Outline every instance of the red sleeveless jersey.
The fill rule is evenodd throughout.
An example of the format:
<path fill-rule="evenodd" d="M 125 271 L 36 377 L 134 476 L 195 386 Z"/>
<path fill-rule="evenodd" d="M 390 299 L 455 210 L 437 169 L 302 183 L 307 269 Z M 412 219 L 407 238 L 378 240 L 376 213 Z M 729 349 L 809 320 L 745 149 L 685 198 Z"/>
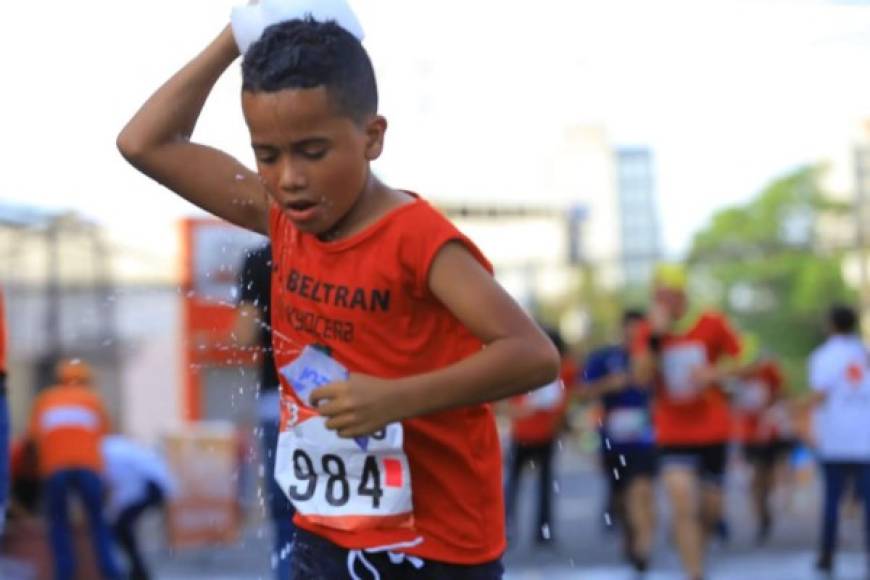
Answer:
<path fill-rule="evenodd" d="M 358 234 L 328 243 L 298 230 L 274 204 L 270 211 L 270 235 L 273 247 L 272 316 L 274 356 L 279 370 L 288 368 L 305 346 L 320 345 L 347 370 L 387 379 L 411 376 L 443 368 L 478 352 L 483 345 L 428 289 L 429 270 L 436 255 L 449 242 L 459 242 L 491 273 L 491 266 L 475 245 L 427 202 L 415 196 L 413 201 L 394 210 Z M 296 468 L 307 484 L 296 495 L 306 500 L 322 492 L 330 510 L 357 492 L 361 503 L 388 486 L 410 485 L 413 505 L 413 526 L 390 526 L 391 519 L 385 516 L 383 526 L 353 528 L 354 514 L 339 518 L 341 526 L 330 525 L 330 519 L 307 515 L 300 502 L 294 523 L 347 549 L 404 546 L 401 551 L 426 559 L 459 564 L 478 564 L 498 558 L 505 548 L 500 446 L 490 405 L 476 405 L 403 421 L 402 460 L 380 459 L 371 472 L 363 471 L 361 483 L 349 485 L 340 478 L 345 468 L 332 453 L 319 447 L 324 470 L 319 479 L 306 471 L 320 460 L 294 456 L 290 471 Z M 303 404 L 285 375 L 281 371 L 283 427 L 287 428 L 287 407 Z M 405 463 L 410 472 L 406 477 L 399 471 Z M 375 461 L 359 452 L 360 460 Z"/>
<path fill-rule="evenodd" d="M 661 356 L 661 370 L 656 379 L 656 397 L 653 408 L 657 444 L 662 445 L 703 445 L 723 443 L 729 440 L 731 431 L 729 402 L 726 395 L 718 385 L 698 390 L 689 378 L 692 367 L 700 365 L 714 365 L 725 356 L 738 357 L 741 351 L 739 338 L 724 316 L 716 312 L 703 312 L 689 330 L 683 333 L 671 333 L 664 337 Z M 632 351 L 637 354 L 647 351 L 652 328 L 644 322 L 636 336 Z"/>

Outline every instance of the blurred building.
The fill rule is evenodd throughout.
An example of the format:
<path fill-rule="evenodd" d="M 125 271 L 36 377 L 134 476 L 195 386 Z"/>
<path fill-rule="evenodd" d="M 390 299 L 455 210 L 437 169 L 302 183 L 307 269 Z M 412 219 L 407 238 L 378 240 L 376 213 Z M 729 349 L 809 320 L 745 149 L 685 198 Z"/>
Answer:
<path fill-rule="evenodd" d="M 14 419 L 18 425 L 27 414 L 29 402 L 36 390 L 53 382 L 53 364 L 60 356 L 82 356 L 94 365 L 110 409 L 116 416 L 120 408 L 116 320 L 117 310 L 110 278 L 111 265 L 105 242 L 98 227 L 69 213 L 55 213 L 33 209 L 0 205 L 0 276 L 7 299 L 7 322 L 10 341 L 10 388 Z"/>
<path fill-rule="evenodd" d="M 494 266 L 498 280 L 517 301 L 534 311 L 540 300 L 555 299 L 576 289 L 579 269 L 584 259 L 582 239 L 585 228 L 585 212 L 583 207 L 563 208 L 540 206 L 498 206 L 439 204 L 439 208 L 467 235 L 477 244 Z"/>
<path fill-rule="evenodd" d="M 621 240 L 621 264 L 625 285 L 635 287 L 644 286 L 649 283 L 656 263 L 661 257 L 661 238 L 656 203 L 654 170 L 652 153 L 648 148 L 640 147 L 616 149 L 616 160 Z"/>
<path fill-rule="evenodd" d="M 597 282 L 606 288 L 615 289 L 624 283 L 623 261 L 623 239 L 621 225 L 621 212 L 614 149 L 603 126 L 577 125 L 564 132 L 555 159 L 551 178 L 552 202 L 565 211 L 578 207 L 583 208 L 585 218 L 580 241 L 582 251 L 581 262 L 589 268 L 594 268 Z"/>
<path fill-rule="evenodd" d="M 97 384 L 117 428 L 147 440 L 177 428 L 183 421 L 184 401 L 181 387 L 183 376 L 183 304 L 176 264 L 148 256 L 147 251 L 122 248 L 111 242 L 103 228 L 74 214 L 0 204 L 0 280 L 6 296 L 6 311 L 9 340 L 9 386 L 14 430 L 24 429 L 31 402 L 38 390 L 52 383 L 54 362 L 61 357 L 80 357 L 93 366 Z"/>
<path fill-rule="evenodd" d="M 851 207 L 853 211 L 819 216 L 816 227 L 817 245 L 821 251 L 835 251 L 844 253 L 844 273 L 847 283 L 860 292 L 861 308 L 865 331 L 870 333 L 870 245 L 870 118 L 855 125 L 850 139 L 844 144 L 843 148 L 832 156 L 824 181 L 824 190 L 836 201 Z"/>
<path fill-rule="evenodd" d="M 870 333 L 870 255 L 868 251 L 870 247 L 870 118 L 864 122 L 856 133 L 852 148 L 852 174 L 854 182 L 854 203 L 855 235 L 856 249 L 853 256 L 847 261 L 847 275 L 851 270 L 851 279 L 857 278 L 861 304 L 861 317 L 865 333 Z"/>
<path fill-rule="evenodd" d="M 539 305 L 546 304 L 550 317 L 556 309 L 561 312 L 563 330 L 573 342 L 583 339 L 594 314 L 589 311 L 589 292 L 612 292 L 628 286 L 641 287 L 647 284 L 661 249 L 652 151 L 645 147 L 615 148 L 601 126 L 576 125 L 563 132 L 554 145 L 551 173 L 541 176 L 536 192 L 527 196 L 526 204 L 512 203 L 509 199 L 498 202 L 443 202 L 436 204 L 480 247 L 493 263 L 500 283 L 522 304 L 537 314 Z"/>

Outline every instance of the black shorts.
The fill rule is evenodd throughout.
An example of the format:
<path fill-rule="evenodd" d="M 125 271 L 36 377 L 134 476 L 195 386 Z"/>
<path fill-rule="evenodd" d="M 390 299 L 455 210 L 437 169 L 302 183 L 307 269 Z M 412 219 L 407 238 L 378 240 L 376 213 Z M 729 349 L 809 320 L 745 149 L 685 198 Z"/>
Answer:
<path fill-rule="evenodd" d="M 727 446 L 724 442 L 720 444 L 692 445 L 668 445 L 659 447 L 659 452 L 663 468 L 670 466 L 684 466 L 692 468 L 696 472 L 703 482 L 719 486 L 723 485 L 727 458 Z"/>
<path fill-rule="evenodd" d="M 772 466 L 779 460 L 788 455 L 794 449 L 794 441 L 777 440 L 769 443 L 759 444 L 744 444 L 742 450 L 745 458 L 748 462 L 765 466 Z"/>
<path fill-rule="evenodd" d="M 605 474 L 610 480 L 615 489 L 623 488 L 636 478 L 641 477 L 654 478 L 658 469 L 658 456 L 654 447 L 621 451 L 614 450 L 603 454 L 603 463 Z"/>
<path fill-rule="evenodd" d="M 428 560 L 424 561 L 416 558 L 393 560 L 393 555 L 385 550 L 377 552 L 367 552 L 363 550 L 348 550 L 301 528 L 297 528 L 291 554 L 291 580 L 351 580 L 355 578 L 376 578 L 397 580 L 501 580 L 505 572 L 501 559 L 481 564 L 473 565 L 450 564 Z"/>

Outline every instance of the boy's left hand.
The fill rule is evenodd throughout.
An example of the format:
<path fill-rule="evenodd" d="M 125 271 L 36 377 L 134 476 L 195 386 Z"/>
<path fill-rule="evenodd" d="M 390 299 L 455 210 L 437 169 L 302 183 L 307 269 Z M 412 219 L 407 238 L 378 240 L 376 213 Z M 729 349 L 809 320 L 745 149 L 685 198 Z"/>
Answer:
<path fill-rule="evenodd" d="M 367 375 L 354 373 L 345 381 L 334 382 L 314 390 L 311 394 L 310 401 L 319 414 L 326 418 L 326 427 L 337 432 L 340 437 L 349 438 L 373 434 L 401 417 L 396 412 L 396 405 L 392 399 L 396 389 L 392 381 L 381 379 Z"/>

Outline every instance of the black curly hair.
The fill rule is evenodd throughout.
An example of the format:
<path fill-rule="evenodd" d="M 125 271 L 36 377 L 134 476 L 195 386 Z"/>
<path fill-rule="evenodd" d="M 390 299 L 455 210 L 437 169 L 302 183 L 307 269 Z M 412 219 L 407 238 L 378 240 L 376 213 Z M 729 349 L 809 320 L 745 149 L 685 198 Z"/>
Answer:
<path fill-rule="evenodd" d="M 307 18 L 288 21 L 270 26 L 264 32 L 261 38 L 250 47 L 242 62 L 243 91 L 256 92 L 276 92 L 286 89 L 325 87 L 338 113 L 361 123 L 370 115 L 376 114 L 378 105 L 378 91 L 371 60 L 359 40 L 333 21 L 320 22 Z"/>

